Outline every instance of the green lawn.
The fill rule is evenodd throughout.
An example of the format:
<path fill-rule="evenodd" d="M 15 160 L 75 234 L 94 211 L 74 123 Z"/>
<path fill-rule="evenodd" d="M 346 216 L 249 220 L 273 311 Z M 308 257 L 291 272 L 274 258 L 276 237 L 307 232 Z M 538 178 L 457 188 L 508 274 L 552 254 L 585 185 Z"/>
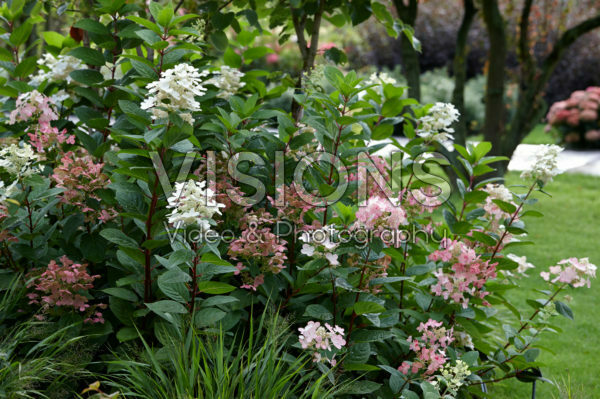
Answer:
<path fill-rule="evenodd" d="M 539 273 L 563 258 L 572 257 L 589 257 L 592 263 L 600 266 L 600 178 L 582 175 L 566 174 L 557 177 L 546 189 L 553 197 L 537 195 L 540 201 L 534 208 L 544 213 L 545 218 L 528 218 L 527 222 L 531 240 L 537 245 L 520 247 L 513 252 L 525 256 L 537 267 L 529 273 L 531 278 L 522 280 L 522 289 L 513 291 L 511 300 L 515 304 L 521 304 L 521 308 L 525 309 L 524 300 L 533 294 L 531 289 L 547 287 L 545 282 L 539 277 Z M 570 376 L 572 388 L 580 393 L 572 399 L 589 399 L 600 398 L 600 274 L 599 279 L 592 282 L 592 288 L 569 289 L 567 293 L 573 298 L 570 304 L 575 314 L 575 322 L 561 317 L 558 324 L 565 330 L 561 335 L 546 333 L 543 337 L 543 345 L 553 350 L 555 355 L 544 351 L 539 360 L 546 365 L 541 369 L 545 377 L 551 380 L 567 380 Z M 491 389 L 492 397 L 502 399 L 531 398 L 531 384 L 525 384 L 512 380 L 499 383 Z M 546 383 L 538 383 L 537 398 L 548 399 L 559 397 L 556 389 Z M 519 184 L 520 180 L 517 173 L 508 173 L 507 184 Z"/>

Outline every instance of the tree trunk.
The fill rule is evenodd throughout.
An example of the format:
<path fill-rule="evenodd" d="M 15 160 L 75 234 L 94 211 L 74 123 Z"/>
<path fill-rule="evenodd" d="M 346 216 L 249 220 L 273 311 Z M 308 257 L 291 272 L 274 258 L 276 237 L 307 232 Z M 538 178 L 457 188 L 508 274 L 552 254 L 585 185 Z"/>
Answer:
<path fill-rule="evenodd" d="M 477 11 L 474 4 L 473 0 L 464 0 L 464 15 L 457 35 L 455 55 L 453 62 L 453 69 L 455 84 L 453 93 L 452 102 L 456 107 L 460 113 L 461 117 L 455 125 L 455 142 L 464 146 L 465 144 L 467 132 L 466 113 L 464 99 L 464 95 L 467 73 L 467 64 L 468 46 L 467 44 L 468 34 Z"/>
<path fill-rule="evenodd" d="M 516 112 L 511 122 L 510 127 L 503 141 L 502 154 L 510 156 L 524 137 L 528 134 L 543 116 L 545 108 L 542 96 L 546 86 L 554 70 L 569 46 L 575 42 L 578 38 L 596 28 L 600 27 L 600 14 L 582 22 L 566 31 L 559 39 L 551 52 L 544 60 L 539 70 L 535 70 L 535 64 L 531 61 L 530 70 L 524 69 L 519 90 L 519 95 Z M 522 37 L 521 44 L 521 55 L 524 56 L 523 51 L 527 42 L 527 37 Z M 521 28 L 521 35 L 526 35 L 526 31 Z"/>
<path fill-rule="evenodd" d="M 312 29 L 310 33 L 310 43 L 307 41 L 305 33 L 306 21 L 307 15 L 299 17 L 295 14 L 296 10 L 291 8 L 292 21 L 297 35 L 298 45 L 303 61 L 303 65 L 298 78 L 296 86 L 298 90 L 302 90 L 303 82 L 303 74 L 308 74 L 313 69 L 318 49 L 318 45 L 322 16 L 325 10 L 326 0 L 320 0 L 319 7 L 314 15 L 312 23 Z M 302 117 L 302 106 L 293 98 L 291 106 L 292 116 L 298 122 Z"/>
<path fill-rule="evenodd" d="M 502 149 L 501 143 L 505 130 L 505 112 L 504 97 L 505 75 L 507 52 L 507 43 L 505 31 L 504 21 L 499 9 L 497 0 L 482 0 L 482 8 L 483 18 L 488 32 L 490 47 L 489 51 L 487 85 L 485 97 L 485 112 L 484 139 L 492 143 L 492 147 L 491 154 L 496 155 L 501 153 Z"/>
<path fill-rule="evenodd" d="M 401 49 L 403 72 L 406 78 L 409 89 L 409 96 L 419 101 L 421 100 L 420 79 L 420 72 L 419 55 L 408 38 L 404 36 L 401 39 Z M 394 4 L 398 15 L 402 22 L 409 25 L 414 26 L 416 21 L 418 10 L 418 0 L 408 0 L 408 4 L 405 4 L 404 0 L 394 0 Z"/>

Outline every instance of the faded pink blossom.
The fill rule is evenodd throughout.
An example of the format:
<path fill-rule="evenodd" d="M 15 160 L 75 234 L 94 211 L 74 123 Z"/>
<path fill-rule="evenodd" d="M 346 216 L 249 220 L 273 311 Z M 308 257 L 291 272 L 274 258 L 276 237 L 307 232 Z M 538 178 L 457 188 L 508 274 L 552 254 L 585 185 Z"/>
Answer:
<path fill-rule="evenodd" d="M 583 258 L 579 259 L 572 257 L 574 258 L 563 259 L 556 265 L 550 267 L 548 272 L 541 272 L 540 275 L 545 281 L 549 281 L 553 283 L 559 282 L 571 285 L 576 288 L 586 286 L 589 288 L 591 287 L 591 278 L 595 278 L 597 267 L 589 262 L 589 258 Z"/>
<path fill-rule="evenodd" d="M 48 126 L 50 122 L 58 119 L 58 115 L 54 104 L 50 98 L 42 94 L 36 90 L 21 94 L 16 101 L 16 108 L 9 114 L 9 124 L 14 124 L 17 122 L 29 122 L 34 119 L 40 126 Z"/>
<path fill-rule="evenodd" d="M 38 127 L 34 133 L 28 133 L 30 140 L 30 144 L 35 148 L 37 152 L 41 153 L 45 152 L 52 147 L 56 145 L 65 143 L 70 144 L 75 144 L 75 135 L 66 135 L 66 128 L 59 132 L 58 128 L 46 124 Z"/>
<path fill-rule="evenodd" d="M 400 372 L 406 375 L 410 373 L 415 374 L 422 370 L 423 376 L 431 376 L 441 367 L 446 363 L 447 359 L 445 349 L 454 341 L 453 328 L 447 329 L 444 327 L 442 322 L 430 319 L 426 322 L 421 324 L 417 327 L 417 331 L 423 334 L 420 338 L 414 338 L 411 336 L 407 338 L 410 350 L 415 353 L 415 359 L 410 363 L 405 361 L 397 368 Z"/>
<path fill-rule="evenodd" d="M 457 304 L 461 304 L 463 308 L 467 308 L 469 301 L 469 297 L 477 297 L 483 299 L 490 293 L 482 289 L 484 285 L 488 280 L 496 277 L 496 268 L 497 263 L 492 263 L 488 260 L 484 261 L 476 254 L 474 250 L 462 242 L 445 238 L 441 244 L 442 249 L 436 251 L 429 255 L 429 260 L 451 263 L 450 269 L 439 268 L 433 273 L 438 282 L 431 287 L 431 291 L 437 296 L 441 296 L 446 300 L 450 299 Z M 485 301 L 483 301 L 484 305 L 490 305 Z"/>
<path fill-rule="evenodd" d="M 323 359 L 321 351 L 332 351 L 331 345 L 340 350 L 346 343 L 344 336 L 344 329 L 336 325 L 332 326 L 327 323 L 322 327 L 320 322 L 309 321 L 305 327 L 298 329 L 300 333 L 299 337 L 299 341 L 303 349 L 308 349 L 313 351 L 313 362 L 319 362 Z M 335 365 L 335 361 L 332 357 L 328 359 L 331 365 Z"/>
<path fill-rule="evenodd" d="M 90 275 L 87 271 L 87 265 L 76 263 L 71 260 L 65 255 L 60 258 L 60 265 L 52 259 L 44 272 L 31 280 L 27 287 L 35 290 L 28 293 L 29 303 L 41 305 L 43 313 L 49 313 L 54 307 L 71 308 L 75 311 L 87 314 L 88 316 L 84 321 L 88 323 L 103 323 L 102 313 L 95 309 L 103 309 L 107 306 L 103 304 L 90 305 L 85 294 L 89 289 L 93 288 L 93 281 L 101 276 L 97 275 Z"/>
<path fill-rule="evenodd" d="M 113 209 L 93 209 L 86 203 L 88 199 L 100 200 L 96 193 L 96 191 L 106 188 L 110 181 L 108 177 L 102 172 L 104 165 L 103 163 L 95 163 L 92 157 L 88 155 L 77 155 L 69 150 L 61 159 L 61 164 L 55 168 L 51 177 L 57 187 L 65 189 L 61 196 L 62 203 L 80 207 L 82 212 L 86 215 L 86 220 L 98 220 L 105 222 L 116 217 L 118 213 Z"/>

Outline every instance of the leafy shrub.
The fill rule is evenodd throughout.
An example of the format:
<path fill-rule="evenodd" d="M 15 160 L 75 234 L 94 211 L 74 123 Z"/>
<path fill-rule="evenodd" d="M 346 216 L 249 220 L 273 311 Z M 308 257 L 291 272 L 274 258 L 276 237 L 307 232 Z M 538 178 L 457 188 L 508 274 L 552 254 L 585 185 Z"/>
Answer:
<path fill-rule="evenodd" d="M 584 91 L 576 91 L 572 93 L 569 99 L 554 103 L 550 109 L 547 116 L 548 123 L 547 130 L 552 129 L 560 134 L 561 141 L 576 148 L 598 148 L 600 145 L 600 127 L 599 122 L 598 109 L 600 102 L 600 88 L 596 87 L 589 87 Z"/>
<path fill-rule="evenodd" d="M 3 282 L 18 274 L 31 275 L 32 299 L 46 301 L 48 321 L 76 325 L 79 333 L 100 347 L 98 357 L 143 341 L 147 358 L 122 361 L 117 389 L 140 391 L 145 384 L 153 384 L 151 395 L 173 397 L 229 388 L 238 390 L 246 384 L 283 395 L 318 396 L 319 382 L 299 393 L 302 381 L 330 381 L 340 396 L 449 398 L 481 395 L 481 385 L 514 377 L 535 379 L 540 335 L 553 330 L 553 315 L 574 316 L 557 295 L 594 277 L 596 268 L 585 259 L 560 262 L 544 274 L 552 290 L 536 291 L 526 304 L 515 306 L 506 299 L 505 291 L 518 288 L 519 271 L 528 269 L 526 260 L 507 256 L 509 248 L 527 243 L 525 220 L 536 215 L 532 193 L 545 187 L 556 173 L 557 147 L 545 147 L 533 167 L 523 175 L 528 185 L 516 192 L 483 177 L 493 171 L 490 165 L 508 159 L 489 156 L 490 144 L 451 145 L 452 127 L 459 116 L 452 104 L 424 105 L 406 97 L 403 88 L 379 75 L 367 81 L 331 66 L 317 68 L 307 79 L 303 92 L 292 95 L 303 110 L 297 120 L 271 103 L 288 92 L 289 82 L 274 74 L 248 66 L 269 52 L 254 44 L 261 28 L 252 12 L 239 19 L 216 8 L 213 20 L 235 30 L 231 42 L 223 30 L 205 30 L 197 15 L 176 13 L 172 5 L 150 3 L 147 8 L 129 2 L 101 0 L 93 10 L 94 17 L 75 22 L 81 40 L 56 34 L 43 36 L 48 45 L 42 66 L 17 57 L 29 34 L 24 27 L 2 37 L 13 50 L 2 92 L 8 97 L 0 156 L 0 186 Z M 273 304 L 299 334 L 288 340 L 272 330 L 259 329 L 261 337 L 245 347 L 230 337 L 254 338 L 253 322 Z M 389 138 L 397 153 L 384 157 L 375 154 L 385 146 L 372 141 Z M 91 320 L 87 310 L 102 303 L 108 307 Z M 32 305 L 13 318 L 28 318 L 40 308 Z M 403 146 L 391 136 L 400 130 L 409 141 Z M 204 336 L 220 330 L 217 345 Z M 14 22 L 17 11 L 1 9 Z M 252 359 L 265 369 L 251 370 Z M 448 169 L 457 177 L 450 183 Z"/>

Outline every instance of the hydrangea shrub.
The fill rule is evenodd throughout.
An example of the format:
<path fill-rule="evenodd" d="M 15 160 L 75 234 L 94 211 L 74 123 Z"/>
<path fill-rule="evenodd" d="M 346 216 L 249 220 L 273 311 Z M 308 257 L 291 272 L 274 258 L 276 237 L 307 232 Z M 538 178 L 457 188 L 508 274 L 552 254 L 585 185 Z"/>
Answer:
<path fill-rule="evenodd" d="M 582 90 L 574 91 L 568 99 L 554 103 L 547 114 L 548 130 L 552 128 L 559 132 L 561 140 L 568 145 L 577 148 L 596 148 L 600 147 L 600 128 L 598 111 L 600 104 L 600 87 L 592 87 Z"/>
<path fill-rule="evenodd" d="M 405 88 L 379 76 L 366 81 L 353 72 L 326 65 L 307 77 L 306 90 L 293 94 L 302 111 L 299 120 L 270 103 L 288 89 L 286 79 L 252 68 L 252 61 L 267 54 L 252 50 L 252 40 L 239 29 L 235 40 L 244 43 L 243 63 L 233 40 L 220 61 L 195 15 L 175 13 L 174 7 L 150 3 L 147 9 L 120 1 L 99 1 L 100 20 L 82 19 L 75 26 L 83 31 L 87 41 L 65 40 L 53 44 L 28 80 L 11 79 L 2 93 L 12 98 L 6 101 L 0 158 L 0 230 L 3 270 L 28 275 L 29 313 L 55 320 L 81 321 L 85 332 L 103 335 L 116 346 L 143 335 L 160 344 L 165 329 L 178 330 L 191 323 L 200 329 L 243 332 L 253 315 L 274 307 L 297 326 L 298 336 L 289 346 L 290 357 L 306 351 L 332 383 L 348 383 L 345 394 L 365 397 L 450 398 L 481 394 L 481 386 L 509 378 L 536 379 L 542 333 L 553 330 L 553 315 L 573 316 L 559 295 L 567 289 L 589 286 L 597 268 L 585 258 L 560 260 L 550 268 L 540 265 L 541 275 L 549 283 L 525 304 L 513 305 L 505 296 L 533 266 L 510 249 L 527 243 L 525 220 L 536 216 L 534 192 L 541 191 L 557 172 L 557 147 L 546 147 L 523 177 L 527 188 L 514 191 L 489 176 L 492 164 L 507 159 L 489 156 L 490 143 L 452 145 L 452 124 L 460 117 L 452 104 L 423 105 L 404 96 Z M 396 150 L 388 156 L 378 155 L 387 139 Z M 391 135 L 400 130 L 409 141 L 403 145 Z"/>

